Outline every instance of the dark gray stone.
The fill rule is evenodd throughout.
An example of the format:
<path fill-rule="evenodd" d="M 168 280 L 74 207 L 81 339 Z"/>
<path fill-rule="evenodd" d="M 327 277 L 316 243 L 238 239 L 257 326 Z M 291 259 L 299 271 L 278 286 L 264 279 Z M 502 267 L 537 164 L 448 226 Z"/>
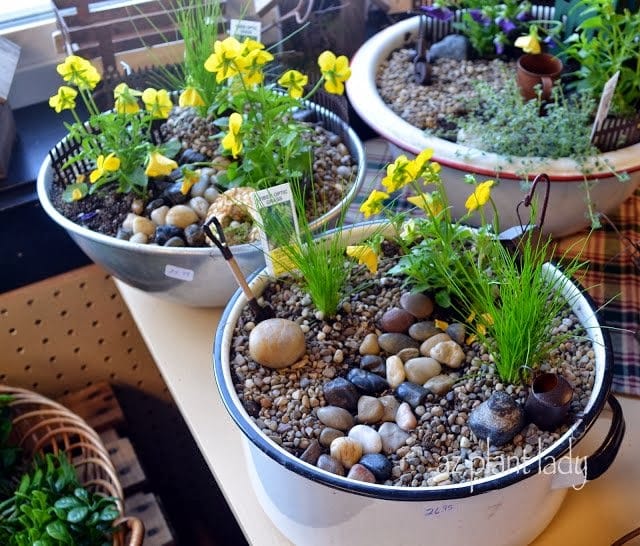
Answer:
<path fill-rule="evenodd" d="M 418 342 L 407 335 L 402 333 L 383 333 L 378 338 L 378 344 L 382 350 L 391 355 L 395 355 L 403 349 L 411 347 L 418 348 L 421 346 Z"/>
<path fill-rule="evenodd" d="M 184 232 L 185 238 L 189 246 L 205 246 L 206 238 L 202 226 L 195 224 L 191 224 L 185 228 Z"/>
<path fill-rule="evenodd" d="M 318 459 L 316 465 L 317 467 L 329 472 L 337 475 L 344 476 L 345 472 L 344 466 L 336 459 L 327 454 L 321 454 Z"/>
<path fill-rule="evenodd" d="M 183 230 L 175 226 L 168 224 L 160 226 L 156 227 L 155 241 L 157 245 L 164 246 L 167 242 L 167 241 L 173 237 L 179 237 L 183 234 Z"/>
<path fill-rule="evenodd" d="M 467 38 L 461 35 L 451 34 L 446 36 L 441 40 L 433 44 L 427 53 L 427 61 L 430 63 L 434 63 L 437 59 L 446 58 L 457 60 L 465 60 L 468 58 L 469 42 Z"/>
<path fill-rule="evenodd" d="M 355 412 L 360 394 L 354 384 L 343 377 L 338 377 L 324 384 L 323 390 L 324 398 L 328 405 L 340 407 Z"/>
<path fill-rule="evenodd" d="M 347 379 L 357 387 L 363 394 L 373 395 L 381 393 L 388 389 L 389 385 L 387 381 L 381 377 L 364 369 L 353 368 L 348 371 Z"/>
<path fill-rule="evenodd" d="M 500 446 L 510 441 L 522 428 L 525 422 L 523 410 L 510 395 L 503 391 L 495 391 L 490 398 L 472 410 L 469 416 L 468 425 L 476 436 L 487 441 L 493 446 Z"/>
<path fill-rule="evenodd" d="M 166 204 L 171 205 L 185 204 L 189 199 L 190 197 L 187 193 L 186 195 L 182 193 L 182 181 L 178 180 L 167 187 L 165 191 L 163 192 L 162 197 Z"/>
<path fill-rule="evenodd" d="M 429 393 L 430 392 L 420 385 L 407 381 L 405 381 L 396 388 L 395 395 L 401 400 L 408 403 L 413 408 L 423 404 Z"/>
<path fill-rule="evenodd" d="M 380 356 L 376 355 L 363 355 L 360 360 L 360 368 L 368 371 L 382 376 L 386 376 L 386 366 L 384 360 Z"/>
<path fill-rule="evenodd" d="M 378 482 L 383 482 L 391 477 L 393 465 L 387 457 L 381 453 L 368 453 L 363 455 L 358 463 L 367 468 L 375 477 Z"/>

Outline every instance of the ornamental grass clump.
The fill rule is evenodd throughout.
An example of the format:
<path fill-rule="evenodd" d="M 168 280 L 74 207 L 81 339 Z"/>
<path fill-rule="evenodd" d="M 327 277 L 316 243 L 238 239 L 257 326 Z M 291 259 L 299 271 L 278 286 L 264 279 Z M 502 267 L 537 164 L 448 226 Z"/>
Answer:
<path fill-rule="evenodd" d="M 317 59 L 322 77 L 305 93 L 309 77 L 296 70 L 288 70 L 278 78 L 277 83 L 265 83 L 265 73 L 274 57 L 261 42 L 250 39 L 239 42 L 234 36 L 215 41 L 213 53 L 205 61 L 204 68 L 214 75 L 217 84 L 223 84 L 208 110 L 218 118 L 215 122 L 225 130 L 221 142 L 222 147 L 232 160 L 220 182 L 227 187 L 249 186 L 260 190 L 291 180 L 311 176 L 313 151 L 309 136 L 312 128 L 295 117 L 304 107 L 303 101 L 309 99 L 323 86 L 328 93 L 340 95 L 344 94 L 344 83 L 350 76 L 349 62 L 346 56 L 336 56 L 332 51 L 324 51 Z"/>
<path fill-rule="evenodd" d="M 143 92 L 133 89 L 121 82 L 114 90 L 114 109 L 108 112 L 100 112 L 94 100 L 92 93 L 101 78 L 97 70 L 87 59 L 71 54 L 56 69 L 65 82 L 49 100 L 50 106 L 58 113 L 70 109 L 75 122 L 66 125 L 70 140 L 80 142 L 79 150 L 66 162 L 65 167 L 77 163 L 87 163 L 94 166 L 89 175 L 79 174 L 74 182 L 66 187 L 63 196 L 67 202 L 76 201 L 105 187 L 115 187 L 117 192 L 145 195 L 149 178 L 169 174 L 178 164 L 172 159 L 180 149 L 180 143 L 176 141 L 156 144 L 151 136 L 155 120 L 166 119 L 173 105 L 168 92 L 163 89 L 146 88 Z M 80 119 L 77 104 L 79 96 L 90 117 L 86 123 Z"/>
<path fill-rule="evenodd" d="M 360 207 L 365 216 L 382 212 L 392 193 L 409 186 L 416 194 L 408 199 L 425 213 L 423 217 L 413 217 L 405 221 L 396 241 L 405 252 L 389 273 L 404 277 L 407 286 L 416 291 L 434 294 L 436 302 L 442 307 L 449 308 L 456 319 L 467 323 L 473 335 L 466 343 L 479 342 L 485 346 L 501 379 L 509 384 L 518 382 L 523 371 L 536 370 L 563 338 L 551 334 L 561 311 L 567 308 L 568 303 L 562 292 L 572 276 L 585 265 L 577 258 L 567 260 L 563 267 L 565 276 L 554 280 L 545 273 L 545 263 L 554 250 L 553 241 L 526 233 L 519 242 L 516 252 L 510 252 L 498 239 L 499 229 L 497 212 L 494 206 L 491 222 L 484 209 L 493 205 L 490 193 L 496 181 L 488 180 L 475 185 L 466 202 L 467 213 L 457 221 L 453 220 L 445 188 L 439 175 L 440 165 L 429 161 L 432 152 L 426 149 L 412 161 L 401 155 L 388 169 L 382 183 L 387 191 L 375 190 Z M 474 230 L 464 224 L 475 215 L 480 215 L 480 227 Z M 468 177 L 468 182 L 475 183 L 472 177 Z"/>

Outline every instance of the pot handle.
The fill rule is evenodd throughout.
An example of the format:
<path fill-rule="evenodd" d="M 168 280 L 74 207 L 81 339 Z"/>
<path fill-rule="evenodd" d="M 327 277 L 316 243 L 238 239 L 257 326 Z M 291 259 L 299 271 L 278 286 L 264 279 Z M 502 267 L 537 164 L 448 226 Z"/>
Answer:
<path fill-rule="evenodd" d="M 612 419 L 610 428 L 603 442 L 597 450 L 590 456 L 585 459 L 582 466 L 586 480 L 593 480 L 601 476 L 611 465 L 615 459 L 621 445 L 624 435 L 626 426 L 621 406 L 615 397 L 609 393 L 607 401 L 612 411 Z"/>

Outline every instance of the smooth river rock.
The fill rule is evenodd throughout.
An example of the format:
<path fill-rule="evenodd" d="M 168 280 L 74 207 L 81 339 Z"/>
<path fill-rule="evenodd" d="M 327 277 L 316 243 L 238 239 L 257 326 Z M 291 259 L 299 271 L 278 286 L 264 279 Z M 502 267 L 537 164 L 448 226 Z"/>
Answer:
<path fill-rule="evenodd" d="M 288 367 L 293 364 L 306 352 L 305 336 L 299 325 L 292 321 L 280 318 L 273 318 L 262 321 L 251 330 L 249 338 L 249 351 L 252 358 L 263 366 L 276 369 Z"/>
<path fill-rule="evenodd" d="M 380 327 L 386 332 L 390 332 L 405 333 L 415 321 L 415 317 L 411 313 L 404 309 L 398 308 L 389 308 L 382 316 L 380 320 Z"/>
<path fill-rule="evenodd" d="M 324 384 L 323 392 L 325 400 L 328 405 L 337 406 L 352 411 L 356 409 L 359 396 L 358 390 L 354 384 L 342 377 L 338 377 Z"/>
<path fill-rule="evenodd" d="M 348 431 L 354 424 L 354 419 L 350 412 L 343 408 L 335 406 L 325 406 L 317 409 L 317 417 L 326 426 L 342 431 Z"/>
<path fill-rule="evenodd" d="M 523 410 L 510 395 L 503 391 L 495 391 L 490 398 L 473 409 L 469 415 L 468 425 L 476 436 L 489 442 L 491 446 L 500 446 L 510 441 L 522 428 L 525 422 Z"/>
<path fill-rule="evenodd" d="M 402 333 L 382 333 L 378 338 L 378 343 L 381 349 L 390 354 L 396 354 L 406 348 L 419 348 L 419 343 L 407 335 Z"/>
<path fill-rule="evenodd" d="M 429 296 L 421 293 L 403 293 L 400 299 L 400 306 L 407 311 L 417 319 L 423 319 L 427 318 L 432 314 L 434 307 L 433 302 Z"/>
<path fill-rule="evenodd" d="M 347 470 L 358 462 L 362 456 L 363 452 L 362 447 L 358 441 L 348 437 L 338 437 L 330 445 L 330 456 L 340 462 Z"/>
<path fill-rule="evenodd" d="M 442 367 L 440 363 L 435 359 L 430 357 L 418 357 L 407 361 L 404 366 L 406 377 L 408 381 L 418 384 L 423 384 L 431 378 L 441 373 Z"/>
<path fill-rule="evenodd" d="M 448 367 L 456 369 L 460 367 L 465 361 L 466 356 L 462 348 L 455 341 L 452 340 L 439 343 L 430 349 L 430 356 Z"/>

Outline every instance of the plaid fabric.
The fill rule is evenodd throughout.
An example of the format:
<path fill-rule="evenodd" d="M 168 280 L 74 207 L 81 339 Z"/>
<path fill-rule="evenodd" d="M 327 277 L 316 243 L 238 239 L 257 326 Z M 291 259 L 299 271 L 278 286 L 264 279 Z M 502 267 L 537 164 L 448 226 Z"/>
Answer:
<path fill-rule="evenodd" d="M 614 354 L 614 368 L 613 391 L 620 394 L 640 396 L 640 336 L 634 335 L 640 328 L 640 227 L 636 221 L 640 216 L 640 189 L 609 217 L 620 233 L 603 221 L 603 228 L 590 233 L 584 232 L 559 240 L 556 255 L 572 256 L 581 250 L 582 259 L 589 262 L 588 269 L 579 280 L 600 309 L 599 316 L 602 322 L 610 331 Z M 395 158 L 384 139 L 376 138 L 366 142 L 367 171 L 364 184 L 351 206 L 346 217 L 346 223 L 362 222 L 365 218 L 359 211 L 359 207 L 373 189 L 379 187 L 384 168 Z M 408 208 L 405 200 L 401 197 L 398 202 L 398 209 Z"/>

